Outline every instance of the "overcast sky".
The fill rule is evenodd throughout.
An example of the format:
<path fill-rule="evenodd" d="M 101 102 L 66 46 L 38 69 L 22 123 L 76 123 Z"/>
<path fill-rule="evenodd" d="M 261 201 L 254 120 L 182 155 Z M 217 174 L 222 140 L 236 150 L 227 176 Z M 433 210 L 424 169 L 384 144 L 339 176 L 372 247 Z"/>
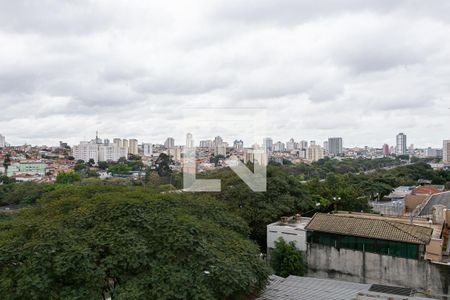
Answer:
<path fill-rule="evenodd" d="M 285 142 L 290 138 L 322 141 L 331 136 L 343 136 L 345 146 L 381 146 L 384 142 L 393 145 L 397 132 L 406 132 L 409 142 L 419 147 L 442 146 L 442 139 L 450 139 L 450 1 L 378 0 L 313 1 L 291 0 L 120 1 L 0 0 L 0 131 L 12 145 L 25 143 L 55 145 L 60 139 L 72 143 L 93 138 L 97 129 L 103 138 L 125 137 L 153 143 L 162 143 L 167 136 L 174 136 L 178 145 L 187 130 L 186 123 L 199 125 L 194 133 L 196 140 L 217 135 L 244 139 L 247 145 L 255 141 L 240 122 L 209 125 L 205 122 L 186 121 L 186 110 L 234 108 L 266 111 L 265 130 L 267 135 Z"/>

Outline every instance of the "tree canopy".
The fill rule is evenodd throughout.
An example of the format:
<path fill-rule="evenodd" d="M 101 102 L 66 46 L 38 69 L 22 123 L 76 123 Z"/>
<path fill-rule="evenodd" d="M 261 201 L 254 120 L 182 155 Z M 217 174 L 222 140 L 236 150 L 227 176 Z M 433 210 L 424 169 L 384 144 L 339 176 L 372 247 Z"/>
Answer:
<path fill-rule="evenodd" d="M 0 293 L 3 299 L 100 299 L 107 296 L 113 299 L 243 299 L 249 293 L 264 288 L 269 270 L 260 259 L 257 246 L 246 238 L 249 230 L 244 221 L 235 215 L 228 212 L 225 206 L 207 196 L 182 195 L 177 193 L 157 193 L 151 190 L 137 187 L 102 186 L 87 186 L 75 185 L 61 188 L 48 194 L 39 201 L 36 207 L 21 210 L 14 219 L 0 221 Z"/>

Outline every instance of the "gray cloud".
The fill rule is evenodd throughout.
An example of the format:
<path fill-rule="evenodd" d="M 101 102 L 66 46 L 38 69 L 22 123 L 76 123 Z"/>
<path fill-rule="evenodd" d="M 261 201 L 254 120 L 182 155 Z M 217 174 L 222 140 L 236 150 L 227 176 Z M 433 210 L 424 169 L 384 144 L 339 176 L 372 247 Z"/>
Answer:
<path fill-rule="evenodd" d="M 420 1 L 347 1 L 319 0 L 314 2 L 289 0 L 227 1 L 221 0 L 173 3 L 130 1 L 46 1 L 0 1 L 0 131 L 10 142 L 53 143 L 62 139 L 73 143 L 90 136 L 98 129 L 106 136 L 135 137 L 145 141 L 160 142 L 168 135 L 182 141 L 185 132 L 182 110 L 188 107 L 255 107 L 267 109 L 267 134 L 280 141 L 290 138 L 323 140 L 332 135 L 343 135 L 346 145 L 391 143 L 397 131 L 406 131 L 414 144 L 438 146 L 448 133 L 450 92 L 450 63 L 448 59 L 450 26 L 447 14 L 450 4 L 446 1 L 434 1 L 433 5 Z M 235 136 L 250 141 L 240 126 L 226 125 L 222 135 Z M 216 136 L 220 123 L 204 127 L 196 136 Z"/>

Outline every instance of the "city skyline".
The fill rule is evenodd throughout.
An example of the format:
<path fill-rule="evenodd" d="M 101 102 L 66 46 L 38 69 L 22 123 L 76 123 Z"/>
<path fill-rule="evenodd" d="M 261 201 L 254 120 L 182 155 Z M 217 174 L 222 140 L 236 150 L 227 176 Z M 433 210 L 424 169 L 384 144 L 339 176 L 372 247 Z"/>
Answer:
<path fill-rule="evenodd" d="M 431 148 L 442 149 L 443 147 L 442 143 L 445 143 L 447 139 L 442 139 L 439 145 L 436 146 L 430 145 L 421 146 L 411 143 L 405 141 L 405 152 L 399 153 L 397 149 L 398 137 L 402 135 L 410 137 L 406 134 L 400 131 L 393 139 L 392 143 L 386 143 L 378 145 L 348 145 L 345 143 L 346 139 L 342 137 L 331 136 L 322 140 L 314 139 L 296 138 L 292 137 L 286 140 L 279 139 L 271 136 L 267 136 L 259 141 L 249 143 L 239 137 L 234 137 L 230 136 L 226 138 L 220 135 L 215 135 L 210 137 L 202 136 L 204 138 L 196 138 L 192 133 L 188 133 L 195 147 L 202 147 L 202 144 L 209 142 L 214 143 L 215 138 L 221 138 L 223 142 L 231 146 L 238 141 L 243 143 L 244 148 L 250 148 L 254 145 L 258 145 L 264 148 L 264 141 L 268 138 L 275 144 L 281 142 L 286 149 L 284 150 L 289 150 L 289 144 L 291 143 L 300 144 L 306 141 L 308 145 L 312 141 L 319 145 L 326 150 L 329 151 L 326 145 L 331 142 L 337 139 L 339 144 L 331 147 L 339 147 L 348 149 L 368 147 L 372 148 L 383 149 L 386 145 L 393 149 L 395 154 L 405 154 L 411 145 L 416 149 L 422 149 Z M 124 139 L 125 140 L 136 141 L 135 147 L 146 144 L 151 145 L 161 145 L 167 148 L 175 146 L 183 146 L 186 139 L 186 134 L 180 138 L 175 138 L 172 136 L 165 137 L 162 141 L 157 141 L 156 139 L 146 138 L 142 139 L 126 137 L 103 137 L 105 141 L 116 143 L 116 140 Z M 72 146 L 78 145 L 81 142 L 85 142 L 102 140 L 102 139 L 97 130 L 95 133 L 95 138 L 91 139 L 86 137 L 73 143 L 70 142 L 66 139 L 60 139 L 54 145 L 50 144 L 29 144 L 33 146 L 43 146 L 43 145 L 51 147 L 56 146 L 61 142 L 66 142 Z M 20 146 L 25 144 L 13 144 L 9 143 L 5 136 L 0 133 L 0 137 L 3 143 L 7 142 L 11 146 Z M 169 147 L 167 147 L 169 139 L 170 140 Z M 335 152 L 335 150 L 331 150 L 331 154 Z M 175 141 L 183 141 L 178 143 Z"/>

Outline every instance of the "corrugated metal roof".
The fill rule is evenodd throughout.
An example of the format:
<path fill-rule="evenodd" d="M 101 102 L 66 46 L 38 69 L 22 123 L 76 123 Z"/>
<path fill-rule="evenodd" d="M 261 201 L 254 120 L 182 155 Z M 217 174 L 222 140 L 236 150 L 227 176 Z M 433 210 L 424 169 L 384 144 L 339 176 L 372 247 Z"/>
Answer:
<path fill-rule="evenodd" d="M 351 300 L 376 299 L 381 300 L 385 299 L 400 300 L 425 300 L 425 298 L 409 297 L 382 293 L 370 292 L 371 284 L 365 284 L 346 282 L 327 279 L 321 279 L 306 277 L 289 276 L 288 278 L 284 279 L 277 278 L 268 286 L 266 290 L 257 300 L 344 300 Z"/>
<path fill-rule="evenodd" d="M 329 233 L 362 237 L 385 240 L 389 240 L 417 244 L 428 244 L 431 238 L 434 229 L 422 226 L 414 225 L 376 218 L 366 218 L 348 215 L 344 216 L 340 215 L 317 213 L 306 227 L 307 230 L 324 232 Z"/>

